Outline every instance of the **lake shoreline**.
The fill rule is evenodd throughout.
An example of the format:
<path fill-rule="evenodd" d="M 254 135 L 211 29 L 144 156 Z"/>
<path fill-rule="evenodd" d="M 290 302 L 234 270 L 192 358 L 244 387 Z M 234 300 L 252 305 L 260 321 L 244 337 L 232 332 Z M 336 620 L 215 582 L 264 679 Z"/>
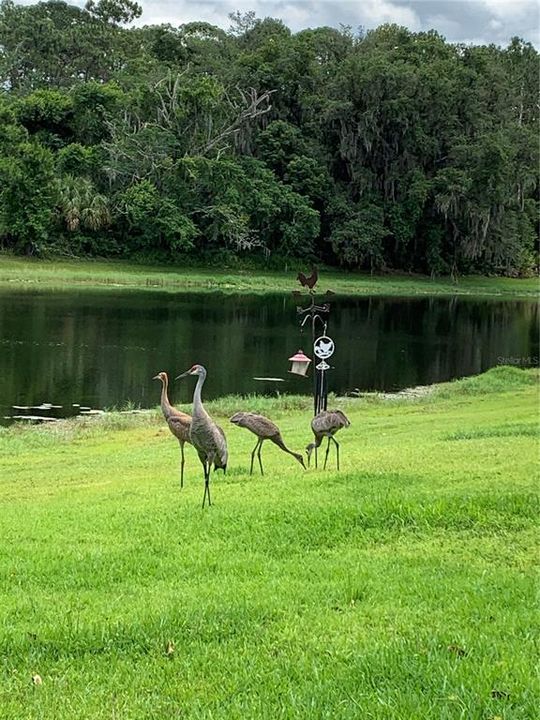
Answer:
<path fill-rule="evenodd" d="M 13 289 L 40 289 L 55 290 L 79 288 L 94 289 L 129 289 L 176 292 L 183 291 L 266 294 L 286 294 L 300 289 L 296 276 L 296 269 L 285 272 L 240 269 L 186 268 L 140 265 L 124 261 L 84 260 L 39 260 L 0 254 L 0 290 Z M 501 277 L 467 276 L 454 281 L 448 277 L 432 279 L 428 276 L 395 274 L 379 276 L 321 268 L 318 288 L 323 292 L 330 290 L 341 295 L 438 296 L 459 296 L 513 298 L 538 298 L 540 288 L 536 278 L 517 279 Z"/>
<path fill-rule="evenodd" d="M 536 384 L 540 381 L 540 370 L 536 368 L 519 368 L 514 366 L 500 365 L 480 374 L 445 382 L 406 388 L 396 392 L 363 392 L 357 395 L 329 395 L 329 409 L 340 409 L 346 412 L 370 406 L 377 407 L 413 406 L 443 402 L 461 396 L 485 395 L 508 392 Z M 65 418 L 52 418 L 42 422 L 17 421 L 7 426 L 0 426 L 0 433 L 18 433 L 28 431 L 48 431 L 86 434 L 104 430 L 129 430 L 143 427 L 163 425 L 161 409 L 157 406 L 148 408 L 94 410 L 87 414 L 80 414 Z M 235 413 L 249 406 L 250 411 L 268 415 L 275 419 L 290 416 L 293 412 L 304 413 L 311 411 L 313 401 L 311 395 L 282 395 L 278 397 L 253 394 L 245 395 L 229 395 L 205 402 L 205 406 L 210 413 L 224 422 Z M 184 412 L 191 413 L 191 403 L 175 403 L 176 407 Z"/>

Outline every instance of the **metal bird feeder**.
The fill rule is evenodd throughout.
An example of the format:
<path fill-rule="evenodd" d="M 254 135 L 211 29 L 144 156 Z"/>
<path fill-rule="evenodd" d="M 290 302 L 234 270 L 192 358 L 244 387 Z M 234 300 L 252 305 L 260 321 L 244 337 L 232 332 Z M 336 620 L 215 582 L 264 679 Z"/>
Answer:
<path fill-rule="evenodd" d="M 305 377 L 307 374 L 309 366 L 312 361 L 310 358 L 305 355 L 300 348 L 297 353 L 289 358 L 289 361 L 293 363 L 289 371 L 290 373 Z"/>

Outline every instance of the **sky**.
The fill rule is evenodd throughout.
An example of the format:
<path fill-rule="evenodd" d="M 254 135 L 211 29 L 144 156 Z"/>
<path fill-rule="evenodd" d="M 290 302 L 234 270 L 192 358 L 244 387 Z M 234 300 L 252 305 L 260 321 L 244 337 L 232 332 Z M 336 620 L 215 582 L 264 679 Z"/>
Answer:
<path fill-rule="evenodd" d="M 294 32 L 307 27 L 350 25 L 354 28 L 360 26 L 370 29 L 387 22 L 403 25 L 413 31 L 435 29 L 449 41 L 479 44 L 493 43 L 505 46 L 511 37 L 517 35 L 540 47 L 540 0 L 220 0 L 137 0 L 143 6 L 143 14 L 136 24 L 169 23 L 173 25 L 199 20 L 203 20 L 227 29 L 230 24 L 228 17 L 229 12 L 255 10 L 257 17 L 274 17 L 282 19 Z M 85 0 L 66 0 L 82 6 Z M 34 0 L 23 0 L 24 5 Z"/>

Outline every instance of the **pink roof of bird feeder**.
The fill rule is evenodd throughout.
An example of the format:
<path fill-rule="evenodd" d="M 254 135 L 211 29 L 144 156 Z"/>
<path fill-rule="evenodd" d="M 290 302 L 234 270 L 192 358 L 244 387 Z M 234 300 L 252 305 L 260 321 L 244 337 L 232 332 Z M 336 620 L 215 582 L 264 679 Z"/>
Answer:
<path fill-rule="evenodd" d="M 301 349 L 299 349 L 295 355 L 289 358 L 289 361 L 298 362 L 311 362 L 311 359 L 305 355 Z"/>

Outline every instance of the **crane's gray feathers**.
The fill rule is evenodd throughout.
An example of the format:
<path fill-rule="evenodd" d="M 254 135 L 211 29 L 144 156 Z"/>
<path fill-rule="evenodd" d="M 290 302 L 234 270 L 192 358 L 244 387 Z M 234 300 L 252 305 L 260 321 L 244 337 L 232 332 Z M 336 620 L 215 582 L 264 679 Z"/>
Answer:
<path fill-rule="evenodd" d="M 219 433 L 221 437 L 221 443 L 218 447 L 217 457 L 214 460 L 214 468 L 219 469 L 226 470 L 228 459 L 228 451 L 225 434 L 223 430 L 219 425 L 215 424 L 215 426 Z"/>
<path fill-rule="evenodd" d="M 339 409 L 334 411 L 322 411 L 312 419 L 311 426 L 313 433 L 315 437 L 315 441 L 309 444 L 306 448 L 308 458 L 308 462 L 313 450 L 319 448 L 325 437 L 333 439 L 337 450 L 338 446 L 334 436 L 339 430 L 350 426 L 350 422 L 344 413 Z M 338 470 L 339 468 L 339 460 L 338 462 Z"/>
<path fill-rule="evenodd" d="M 301 454 L 292 451 L 287 448 L 283 440 L 278 426 L 269 419 L 256 413 L 248 412 L 238 412 L 230 418 L 230 422 L 240 427 L 246 428 L 258 437 L 260 445 L 255 446 L 260 450 L 260 447 L 265 440 L 269 440 L 278 446 L 285 452 L 291 455 L 305 468 L 304 460 Z M 259 462 L 262 470 L 262 462 L 259 453 Z M 251 473 L 253 466 L 253 459 L 251 466 Z"/>
<path fill-rule="evenodd" d="M 217 457 L 224 458 L 226 463 L 227 446 L 226 439 L 224 432 L 210 417 L 204 410 L 199 414 L 194 413 L 191 425 L 190 435 L 192 444 L 199 450 L 201 450 L 208 458 L 213 460 Z"/>
<path fill-rule="evenodd" d="M 191 416 L 175 408 L 171 404 L 168 397 L 168 376 L 166 372 L 161 372 L 152 379 L 159 379 L 162 384 L 161 400 L 160 405 L 165 419 L 171 432 L 178 440 L 180 444 L 181 456 L 181 487 L 183 487 L 184 471 L 184 443 L 191 443 L 190 436 Z"/>
<path fill-rule="evenodd" d="M 346 427 L 349 427 L 350 422 L 344 413 L 340 410 L 333 411 L 323 411 L 314 417 L 311 423 L 312 430 L 315 435 L 322 434 L 323 436 L 329 434 L 333 435 L 339 430 Z"/>
<path fill-rule="evenodd" d="M 280 434 L 279 428 L 270 420 L 264 416 L 250 412 L 238 412 L 230 418 L 230 422 L 240 427 L 246 428 L 260 438 L 269 439 Z"/>
<path fill-rule="evenodd" d="M 183 414 L 175 415 L 171 414 L 166 419 L 171 433 L 181 441 L 191 443 L 190 438 L 191 416 L 181 413 Z"/>
<path fill-rule="evenodd" d="M 207 373 L 205 368 L 200 365 L 194 365 L 190 370 L 180 376 L 197 375 L 198 379 L 193 396 L 193 410 L 190 431 L 190 441 L 196 449 L 204 469 L 205 475 L 205 493 L 203 497 L 203 508 L 207 494 L 210 505 L 210 492 L 209 488 L 210 470 L 211 464 L 216 469 L 226 470 L 228 459 L 227 441 L 223 430 L 213 420 L 206 411 L 202 403 L 201 392 Z"/>

